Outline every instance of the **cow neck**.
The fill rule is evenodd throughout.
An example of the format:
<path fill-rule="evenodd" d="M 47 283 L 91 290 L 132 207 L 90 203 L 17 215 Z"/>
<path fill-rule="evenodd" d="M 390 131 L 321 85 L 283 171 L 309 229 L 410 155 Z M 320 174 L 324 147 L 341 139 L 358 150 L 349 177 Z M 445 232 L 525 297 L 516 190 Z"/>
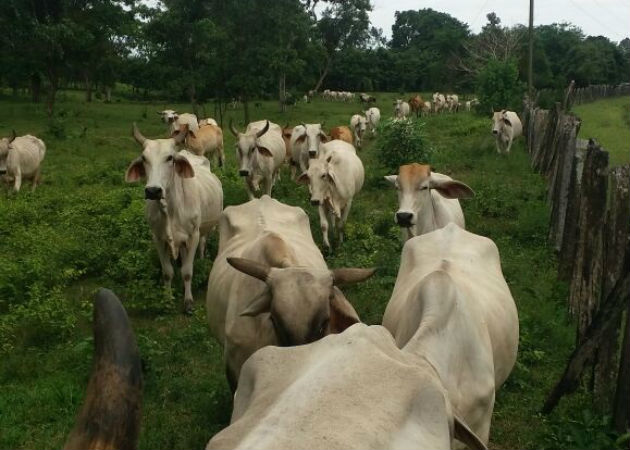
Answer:
<path fill-rule="evenodd" d="M 179 217 L 182 213 L 186 213 L 191 207 L 188 201 L 190 197 L 187 192 L 186 185 L 183 178 L 176 174 L 174 169 L 170 185 L 167 190 L 166 197 L 167 209 L 165 212 L 168 217 L 171 221 L 175 218 Z"/>

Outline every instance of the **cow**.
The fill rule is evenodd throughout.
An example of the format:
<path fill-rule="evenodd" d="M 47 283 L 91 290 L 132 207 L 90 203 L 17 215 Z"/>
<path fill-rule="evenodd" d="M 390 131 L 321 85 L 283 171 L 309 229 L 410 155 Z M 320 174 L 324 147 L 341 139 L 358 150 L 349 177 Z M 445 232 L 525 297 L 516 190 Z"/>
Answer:
<path fill-rule="evenodd" d="M 299 169 L 301 173 L 308 169 L 310 159 L 318 157 L 321 144 L 329 140 L 323 129 L 323 124 L 302 124 L 294 128 L 291 137 L 291 157 L 293 161 Z"/>
<path fill-rule="evenodd" d="M 320 157 L 311 161 L 307 170 L 298 177 L 298 183 L 305 184 L 309 186 L 311 204 L 318 207 L 320 222 L 324 244 L 330 252 L 331 248 L 328 236 L 329 222 L 333 230 L 337 232 L 338 244 L 343 242 L 345 224 L 347 220 L 354 196 L 361 190 L 364 180 L 364 167 L 353 146 L 343 141 L 335 140 L 323 145 Z"/>
<path fill-rule="evenodd" d="M 352 145 L 353 143 L 353 135 L 349 127 L 343 126 L 338 126 L 332 128 L 329 133 L 331 140 L 341 140 L 346 142 Z"/>
<path fill-rule="evenodd" d="M 132 132 L 133 136 L 142 148 L 142 154 L 130 163 L 125 175 L 125 180 L 130 183 L 146 178 L 145 195 L 145 214 L 150 227 L 161 264 L 164 281 L 169 290 L 173 274 L 171 259 L 181 258 L 181 271 L 184 284 L 184 309 L 186 313 L 192 313 L 193 301 L 191 284 L 195 254 L 198 248 L 202 257 L 205 249 L 206 236 L 216 227 L 223 207 L 223 194 L 221 182 L 211 171 L 209 161 L 186 150 L 177 151 L 177 146 L 184 141 L 185 134 L 181 133 L 174 138 L 164 139 L 150 139 L 143 137 L 134 122 Z"/>
<path fill-rule="evenodd" d="M 423 106 L 424 106 L 424 102 L 421 96 L 417 95 L 409 99 L 408 103 L 412 112 L 415 113 L 416 117 L 418 117 L 419 116 Z"/>
<path fill-rule="evenodd" d="M 206 301 L 208 322 L 212 333 L 224 346 L 227 376 L 232 390 L 236 388 L 242 364 L 257 350 L 268 345 L 287 346 L 305 344 L 331 333 L 337 333 L 360 320 L 355 310 L 336 286 L 362 281 L 374 273 L 373 269 L 329 269 L 311 234 L 308 216 L 301 208 L 286 205 L 265 195 L 259 198 L 243 204 L 226 208 L 219 221 L 219 249 L 209 277 Z"/>
<path fill-rule="evenodd" d="M 454 94 L 450 94 L 446 96 L 446 105 L 448 109 L 449 112 L 458 112 L 460 104 L 458 95 Z"/>
<path fill-rule="evenodd" d="M 453 407 L 483 442 L 488 443 L 490 425 L 496 392 L 509 375 L 516 361 L 519 335 L 519 323 L 515 303 L 502 273 L 499 252 L 493 240 L 465 231 L 453 222 L 444 227 L 407 241 L 403 248 L 400 266 L 392 295 L 385 309 L 383 324 L 393 335 L 399 348 L 426 358 L 433 364 L 447 391 Z"/>
<path fill-rule="evenodd" d="M 331 98 L 331 91 L 329 89 L 325 89 L 321 94 L 322 98 L 325 100 L 330 100 Z"/>
<path fill-rule="evenodd" d="M 13 181 L 13 189 L 16 193 L 20 191 L 23 180 L 31 180 L 32 184 L 32 191 L 35 191 L 40 182 L 41 176 L 41 164 L 45 156 L 46 150 L 46 144 L 40 139 L 31 135 L 27 135 L 16 137 L 16 133 L 13 129 L 11 137 L 0 138 L 0 175 L 4 175 L 8 181 Z"/>
<path fill-rule="evenodd" d="M 446 100 L 444 95 L 436 91 L 433 95 L 433 103 L 434 111 L 435 113 L 439 113 L 445 109 L 446 105 Z"/>
<path fill-rule="evenodd" d="M 179 129 L 173 133 L 172 137 L 176 137 L 179 133 L 183 133 L 185 136 L 184 144 L 186 149 L 199 156 L 216 155 L 217 160 L 219 167 L 223 167 L 225 161 L 223 133 L 220 127 L 211 124 L 200 126 L 196 132 L 190 129 L 188 124 L 181 124 Z"/>
<path fill-rule="evenodd" d="M 207 119 L 202 119 L 198 121 L 198 124 L 200 127 L 206 125 L 210 125 L 219 126 L 215 119 L 211 118 L 205 118 Z"/>
<path fill-rule="evenodd" d="M 376 98 L 365 93 L 361 93 L 360 95 L 359 93 L 359 99 L 361 102 L 369 105 L 370 103 L 374 103 L 376 102 Z"/>
<path fill-rule="evenodd" d="M 465 105 L 466 111 L 470 112 L 472 108 L 478 106 L 479 104 L 479 100 L 476 98 L 474 98 L 470 100 L 465 102 Z"/>
<path fill-rule="evenodd" d="M 424 102 L 421 109 L 422 115 L 423 117 L 429 116 L 432 110 L 432 103 L 429 101 L 424 101 Z"/>
<path fill-rule="evenodd" d="M 398 175 L 389 175 L 384 178 L 397 189 L 398 195 L 399 207 L 394 216 L 395 221 L 403 231 L 403 239 L 408 239 L 412 237 L 430 232 L 442 227 L 452 222 L 465 229 L 464 217 L 458 198 L 471 198 L 475 194 L 470 187 L 445 175 L 431 171 L 431 166 L 415 163 L 400 166 Z"/>
<path fill-rule="evenodd" d="M 206 449 L 259 449 L 263 450 L 320 449 L 342 450 L 353 449 L 412 449 L 428 450 L 451 449 L 451 439 L 456 438 L 474 450 L 482 450 L 486 448 L 457 414 L 441 380 L 429 359 L 399 349 L 388 330 L 379 325 L 369 326 L 360 323 L 353 325 L 340 334 L 333 334 L 310 344 L 290 348 L 266 347 L 253 354 L 242 367 L 230 425 L 208 441 Z"/>
<path fill-rule="evenodd" d="M 367 130 L 368 120 L 365 116 L 358 114 L 351 116 L 350 125 L 354 133 L 354 140 L 357 148 L 362 148 L 362 139 L 365 132 Z"/>
<path fill-rule="evenodd" d="M 410 110 L 410 105 L 406 102 L 400 99 L 398 99 L 393 103 L 394 107 L 394 114 L 396 119 L 402 119 L 406 118 L 409 114 Z"/>
<path fill-rule="evenodd" d="M 169 110 L 171 109 L 157 112 L 158 115 L 160 115 L 163 122 L 168 125 L 168 135 L 171 136 L 175 131 L 180 129 L 181 125 L 188 124 L 190 130 L 197 131 L 199 127 L 199 123 L 195 114 L 188 113 L 184 113 L 180 114 L 173 110 Z"/>
<path fill-rule="evenodd" d="M 271 195 L 272 188 L 278 176 L 280 168 L 285 159 L 286 153 L 285 147 L 280 126 L 268 121 L 251 122 L 247 127 L 245 133 L 238 132 L 230 120 L 229 127 L 233 135 L 237 138 L 236 147 L 237 157 L 239 161 L 239 175 L 245 178 L 247 194 L 250 200 L 254 198 L 254 193 L 262 188 L 263 194 Z"/>
<path fill-rule="evenodd" d="M 364 113 L 367 120 L 370 131 L 372 135 L 376 135 L 376 129 L 380 121 L 381 116 L 380 111 L 377 107 L 372 107 L 367 110 Z"/>
<path fill-rule="evenodd" d="M 509 154 L 514 139 L 518 137 L 522 134 L 522 124 L 517 114 L 512 111 L 502 110 L 498 112 L 493 112 L 493 121 L 492 132 L 495 138 L 497 151 L 499 154 L 504 153 Z"/>

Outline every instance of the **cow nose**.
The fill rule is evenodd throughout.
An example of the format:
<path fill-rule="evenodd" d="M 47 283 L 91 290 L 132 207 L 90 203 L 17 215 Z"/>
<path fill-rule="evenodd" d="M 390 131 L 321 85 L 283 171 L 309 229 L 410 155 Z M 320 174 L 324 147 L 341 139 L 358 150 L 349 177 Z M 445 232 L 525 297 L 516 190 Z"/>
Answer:
<path fill-rule="evenodd" d="M 411 226 L 411 221 L 413 216 L 412 213 L 406 212 L 397 212 L 396 215 L 396 221 L 400 227 L 407 227 Z"/>
<path fill-rule="evenodd" d="M 154 200 L 158 200 L 162 198 L 162 187 L 149 186 L 145 188 L 145 199 Z"/>
<path fill-rule="evenodd" d="M 308 155 L 309 153 L 309 158 L 313 159 L 314 158 L 316 157 L 316 151 L 313 151 L 309 150 Z"/>
<path fill-rule="evenodd" d="M 320 200 L 311 199 L 311 205 L 315 206 L 319 206 L 320 202 Z"/>
<path fill-rule="evenodd" d="M 498 134 L 498 130 L 492 130 L 492 132 L 494 135 Z"/>
<path fill-rule="evenodd" d="M 247 176 L 249 175 L 249 171 L 247 170 L 239 170 L 239 175 L 242 176 Z"/>

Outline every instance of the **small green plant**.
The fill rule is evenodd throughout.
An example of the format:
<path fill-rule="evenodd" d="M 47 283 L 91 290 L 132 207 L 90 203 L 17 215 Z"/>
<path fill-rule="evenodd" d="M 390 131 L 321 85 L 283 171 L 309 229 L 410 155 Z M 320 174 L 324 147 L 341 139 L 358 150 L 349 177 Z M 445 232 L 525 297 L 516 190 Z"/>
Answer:
<path fill-rule="evenodd" d="M 386 120 L 381 122 L 378 128 L 377 140 L 375 144 L 376 150 L 376 154 L 380 163 L 388 169 L 392 171 L 397 171 L 399 166 L 413 162 L 426 163 L 430 163 L 432 149 L 428 143 L 426 135 L 424 132 L 424 123 L 419 121 L 408 119 L 401 120 Z"/>
<path fill-rule="evenodd" d="M 60 117 L 54 117 L 50 119 L 48 126 L 48 133 L 58 139 L 65 139 L 66 137 L 65 120 Z"/>

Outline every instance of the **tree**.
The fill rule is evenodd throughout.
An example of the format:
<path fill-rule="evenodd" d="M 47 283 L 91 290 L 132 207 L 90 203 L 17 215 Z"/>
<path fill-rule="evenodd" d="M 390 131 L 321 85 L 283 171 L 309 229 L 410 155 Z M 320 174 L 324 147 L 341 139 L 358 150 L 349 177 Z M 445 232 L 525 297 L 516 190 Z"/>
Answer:
<path fill-rule="evenodd" d="M 506 61 L 495 59 L 490 60 L 477 77 L 477 94 L 480 101 L 480 111 L 489 111 L 497 108 L 510 109 L 514 110 L 519 108 L 524 90 L 523 82 L 519 81 L 517 64 L 515 59 L 511 58 Z"/>

